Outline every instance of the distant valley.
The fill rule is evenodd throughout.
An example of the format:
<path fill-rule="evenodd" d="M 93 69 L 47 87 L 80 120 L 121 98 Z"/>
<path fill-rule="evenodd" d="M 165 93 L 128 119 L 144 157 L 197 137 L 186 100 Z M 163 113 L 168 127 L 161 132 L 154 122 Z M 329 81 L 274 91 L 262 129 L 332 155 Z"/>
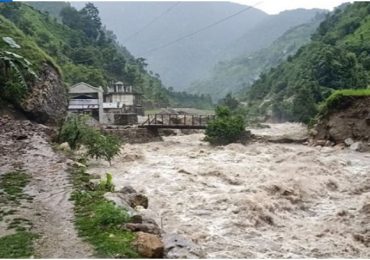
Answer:
<path fill-rule="evenodd" d="M 259 7 L 249 9 L 230 19 L 193 36 L 175 43 L 163 48 L 157 48 L 181 37 L 238 12 L 246 8 L 246 6 L 233 3 L 221 2 L 119 2 L 96 2 L 103 23 L 117 35 L 118 41 L 126 47 L 135 56 L 145 58 L 148 64 L 148 69 L 160 75 L 163 83 L 168 87 L 172 87 L 176 90 L 185 90 L 195 81 L 204 78 L 217 62 L 242 55 L 246 55 L 268 46 L 286 31 L 298 25 L 311 21 L 320 10 L 316 9 L 310 10 L 301 9 L 283 12 L 277 15 L 269 15 L 257 9 Z M 71 3 L 78 8 L 84 5 L 80 3 Z"/>

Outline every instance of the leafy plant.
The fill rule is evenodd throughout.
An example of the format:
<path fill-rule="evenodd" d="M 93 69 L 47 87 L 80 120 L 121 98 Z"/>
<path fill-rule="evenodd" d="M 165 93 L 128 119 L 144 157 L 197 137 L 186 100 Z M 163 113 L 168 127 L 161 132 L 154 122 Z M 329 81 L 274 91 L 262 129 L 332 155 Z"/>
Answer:
<path fill-rule="evenodd" d="M 72 150 L 73 149 L 77 149 L 82 145 L 86 146 L 87 150 L 87 155 L 93 158 L 99 159 L 102 158 L 106 160 L 111 164 L 111 160 L 119 153 L 121 144 L 120 140 L 116 137 L 110 135 L 106 135 L 94 128 L 88 125 L 86 116 L 70 116 L 64 123 L 60 129 L 59 133 L 58 142 L 68 142 Z"/>
<path fill-rule="evenodd" d="M 112 181 L 112 174 L 108 173 L 106 173 L 106 179 L 101 180 L 101 182 L 99 184 L 99 190 L 113 192 L 115 188 L 115 187 Z"/>
<path fill-rule="evenodd" d="M 212 144 L 226 144 L 238 141 L 242 138 L 245 131 L 246 124 L 242 116 L 237 114 L 232 114 L 230 110 L 226 107 L 216 107 L 216 118 L 208 123 L 205 134 L 206 134 L 205 140 L 210 142 Z"/>
<path fill-rule="evenodd" d="M 109 162 L 111 165 L 111 161 L 115 155 L 119 154 L 120 150 L 120 142 L 118 138 L 114 136 L 110 135 L 104 135 L 95 130 L 95 134 L 91 130 L 92 135 L 90 135 L 85 144 L 88 150 L 87 155 L 93 158 L 98 159 L 102 158 Z"/>
<path fill-rule="evenodd" d="M 94 213 L 95 213 L 95 221 L 96 225 L 107 226 L 114 226 L 122 224 L 126 222 L 130 219 L 127 213 L 116 207 L 114 204 L 110 203 L 101 203 L 101 204 L 97 206 Z"/>
<path fill-rule="evenodd" d="M 36 74 L 31 68 L 31 64 L 28 60 L 21 56 L 13 52 L 7 51 L 0 51 L 0 89 L 3 93 L 5 97 L 9 99 L 18 100 L 22 98 L 29 88 L 28 82 L 37 78 Z"/>

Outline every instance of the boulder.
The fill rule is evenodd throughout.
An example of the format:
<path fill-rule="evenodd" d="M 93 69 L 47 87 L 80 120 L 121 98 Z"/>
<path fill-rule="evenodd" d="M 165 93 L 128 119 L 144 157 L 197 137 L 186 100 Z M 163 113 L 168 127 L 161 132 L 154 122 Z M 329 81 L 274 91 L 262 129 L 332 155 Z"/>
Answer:
<path fill-rule="evenodd" d="M 67 151 L 65 152 L 70 151 L 71 151 L 70 144 L 69 146 L 68 142 L 63 142 L 65 143 L 60 144 L 58 148 L 63 151 Z"/>
<path fill-rule="evenodd" d="M 124 186 L 119 192 L 119 193 L 128 194 L 132 194 L 137 193 L 135 189 L 131 186 Z"/>
<path fill-rule="evenodd" d="M 160 236 L 161 232 L 161 231 L 157 224 L 145 223 L 127 223 L 122 226 L 124 229 L 129 230 L 134 232 L 138 232 L 141 231 L 147 233 L 154 234 Z"/>
<path fill-rule="evenodd" d="M 131 216 L 136 215 L 137 215 L 136 211 L 129 205 L 124 194 L 119 193 L 108 192 L 104 194 L 104 198 L 110 201 L 111 201 L 119 207 L 124 208 Z"/>
<path fill-rule="evenodd" d="M 148 208 L 148 199 L 145 195 L 135 193 L 137 194 L 131 194 L 127 195 L 129 205 L 133 208 L 136 208 L 137 206 L 141 206 L 145 208 L 145 209 Z"/>
<path fill-rule="evenodd" d="M 348 138 L 344 140 L 344 142 L 347 146 L 351 146 L 354 142 L 352 138 Z"/>
<path fill-rule="evenodd" d="M 350 144 L 350 148 L 353 152 L 354 151 L 362 152 L 366 150 L 366 145 L 364 143 L 360 142 L 354 142 L 351 146 Z"/>
<path fill-rule="evenodd" d="M 38 78 L 32 86 L 30 92 L 19 105 L 25 114 L 31 119 L 39 123 L 56 124 L 65 118 L 67 111 L 68 102 L 67 95 L 67 89 L 62 81 L 59 73 L 52 65 L 45 63 L 43 66 Z"/>
<path fill-rule="evenodd" d="M 136 233 L 136 238 L 133 242 L 132 244 L 137 251 L 142 257 L 149 258 L 161 258 L 163 257 L 164 249 L 164 245 L 161 239 L 156 235 L 148 233 L 142 232 L 141 231 Z"/>
<path fill-rule="evenodd" d="M 164 257 L 167 258 L 182 258 L 187 259 L 202 258 L 206 258 L 206 253 L 202 250 L 200 246 L 189 240 L 188 240 L 181 236 L 177 234 L 167 234 L 163 236 L 164 250 Z"/>

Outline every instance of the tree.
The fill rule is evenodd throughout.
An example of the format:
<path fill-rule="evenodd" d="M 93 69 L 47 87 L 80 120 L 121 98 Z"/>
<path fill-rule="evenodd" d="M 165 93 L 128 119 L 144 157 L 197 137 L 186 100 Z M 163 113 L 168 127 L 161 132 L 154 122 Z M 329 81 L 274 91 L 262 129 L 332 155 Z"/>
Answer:
<path fill-rule="evenodd" d="M 216 108 L 216 118 L 208 123 L 205 134 L 206 134 L 205 140 L 210 142 L 212 144 L 226 144 L 242 140 L 244 134 L 246 133 L 245 129 L 246 125 L 244 120 L 242 116 L 233 114 L 230 109 L 224 106 L 220 106 Z"/>
<path fill-rule="evenodd" d="M 87 3 L 85 7 L 81 9 L 80 13 L 81 17 L 82 25 L 81 29 L 82 29 L 87 37 L 91 39 L 98 40 L 100 34 L 104 33 L 103 32 L 101 28 L 102 23 L 100 18 L 98 9 L 91 3 Z"/>
<path fill-rule="evenodd" d="M 58 138 L 60 142 L 66 142 L 70 145 L 71 149 L 78 149 L 81 145 L 85 145 L 87 149 L 86 155 L 94 158 L 98 159 L 102 158 L 106 160 L 111 164 L 111 160 L 119 153 L 121 144 L 120 140 L 114 136 L 104 134 L 98 130 L 92 127 L 87 124 L 87 117 L 83 116 L 72 116 L 66 120 L 60 129 Z"/>
<path fill-rule="evenodd" d="M 239 101 L 230 94 L 232 93 L 228 93 L 224 98 L 219 101 L 219 105 L 221 106 L 225 106 L 229 108 L 229 109 L 233 111 L 236 110 L 239 106 Z"/>
<path fill-rule="evenodd" d="M 81 25 L 81 20 L 79 12 L 74 8 L 70 6 L 67 6 L 61 10 L 60 15 L 62 19 L 62 23 L 67 26 L 73 29 L 80 29 Z"/>

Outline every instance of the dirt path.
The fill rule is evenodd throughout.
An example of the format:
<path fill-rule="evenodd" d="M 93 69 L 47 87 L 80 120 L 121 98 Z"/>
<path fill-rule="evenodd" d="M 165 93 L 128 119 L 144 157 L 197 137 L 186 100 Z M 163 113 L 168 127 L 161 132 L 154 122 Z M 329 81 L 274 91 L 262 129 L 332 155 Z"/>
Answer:
<path fill-rule="evenodd" d="M 148 212 L 158 223 L 162 223 L 165 231 L 171 233 L 179 233 L 199 244 L 211 258 L 260 258 L 349 257 L 370 258 L 370 154 L 355 152 L 337 147 L 311 147 L 299 144 L 267 143 L 253 143 L 248 145 L 232 144 L 222 147 L 212 147 L 202 141 L 203 134 L 191 134 L 193 135 L 164 137 L 164 142 L 124 145 L 122 155 L 114 160 L 111 167 L 103 161 L 97 161 L 88 168 L 91 173 L 103 174 L 108 171 L 112 174 L 117 190 L 126 185 L 131 185 L 148 196 L 150 202 Z M 263 136 L 269 136 L 292 130 L 294 135 L 301 134 L 304 130 L 303 126 L 278 125 L 276 129 L 264 129 L 253 131 L 256 135 L 260 130 Z"/>
<path fill-rule="evenodd" d="M 91 257 L 93 252 L 90 246 L 79 238 L 73 224 L 73 204 L 69 199 L 72 191 L 72 187 L 68 179 L 68 175 L 64 158 L 54 152 L 46 139 L 42 126 L 32 124 L 27 121 L 12 121 L 2 120 L 0 130 L 0 174 L 19 169 L 21 169 L 31 176 L 31 180 L 25 189 L 25 193 L 33 198 L 33 201 L 24 202 L 16 208 L 17 212 L 12 216 L 7 216 L 7 218 L 21 217 L 29 220 L 33 226 L 31 230 L 40 236 L 35 245 L 35 257 L 42 258 L 84 258 Z M 0 229 L 0 235 L 6 235 L 1 232 L 6 229 Z"/>

